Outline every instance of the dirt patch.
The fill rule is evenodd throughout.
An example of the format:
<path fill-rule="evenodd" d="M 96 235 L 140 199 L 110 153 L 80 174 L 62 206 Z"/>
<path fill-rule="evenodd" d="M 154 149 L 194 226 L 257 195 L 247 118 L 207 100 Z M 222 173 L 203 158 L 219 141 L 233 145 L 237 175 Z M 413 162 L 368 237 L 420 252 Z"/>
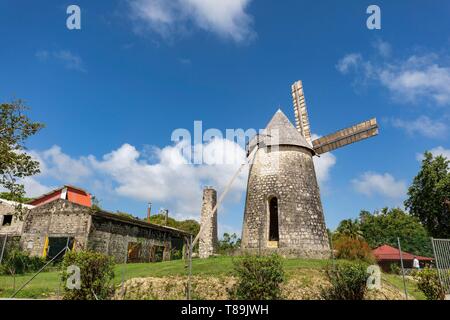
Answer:
<path fill-rule="evenodd" d="M 137 300 L 182 300 L 186 299 L 187 282 L 187 276 L 174 276 L 159 278 L 154 277 L 144 278 L 137 278 L 131 279 L 125 282 L 123 288 L 119 286 L 115 293 L 114 299 Z M 304 269 L 301 274 L 289 275 L 286 280 L 282 285 L 282 299 L 293 300 L 315 300 L 320 299 L 320 289 L 329 285 L 322 271 L 315 269 Z M 236 278 L 229 276 L 224 276 L 220 277 L 212 276 L 193 276 L 191 282 L 192 298 L 200 300 L 225 300 L 229 299 L 228 292 L 236 282 Z M 387 282 L 383 281 L 381 290 L 368 291 L 365 298 L 369 300 L 401 300 L 405 298 L 400 290 Z"/>

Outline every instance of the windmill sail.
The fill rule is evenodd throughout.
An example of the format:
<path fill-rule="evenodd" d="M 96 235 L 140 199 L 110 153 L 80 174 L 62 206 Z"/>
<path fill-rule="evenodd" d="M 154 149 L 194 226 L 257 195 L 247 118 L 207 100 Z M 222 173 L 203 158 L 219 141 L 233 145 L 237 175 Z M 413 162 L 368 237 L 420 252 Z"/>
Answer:
<path fill-rule="evenodd" d="M 309 144 L 311 144 L 311 134 L 310 127 L 304 95 L 302 83 L 301 81 L 296 81 L 292 86 L 292 95 L 295 115 L 296 125 L 297 130 L 300 132 Z"/>
<path fill-rule="evenodd" d="M 341 130 L 329 135 L 320 138 L 312 141 L 314 151 L 318 154 L 322 154 L 336 149 L 358 141 L 363 140 L 369 138 L 378 134 L 378 127 L 376 117 L 348 128 Z"/>

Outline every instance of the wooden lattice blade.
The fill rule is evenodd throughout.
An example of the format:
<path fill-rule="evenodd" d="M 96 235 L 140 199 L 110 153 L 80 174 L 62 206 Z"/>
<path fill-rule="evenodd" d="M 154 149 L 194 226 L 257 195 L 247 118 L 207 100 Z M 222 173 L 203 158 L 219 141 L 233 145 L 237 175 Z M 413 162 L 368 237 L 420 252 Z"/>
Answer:
<path fill-rule="evenodd" d="M 305 100 L 302 83 L 301 81 L 297 81 L 291 86 L 292 92 L 292 96 L 295 116 L 296 126 L 297 129 L 303 136 L 310 145 L 311 143 L 311 134 L 310 127 L 306 105 Z"/>
<path fill-rule="evenodd" d="M 377 122 L 375 118 L 362 122 L 358 124 L 312 141 L 314 151 L 318 154 L 322 154 L 350 144 L 356 142 L 372 137 L 378 134 L 378 127 Z"/>

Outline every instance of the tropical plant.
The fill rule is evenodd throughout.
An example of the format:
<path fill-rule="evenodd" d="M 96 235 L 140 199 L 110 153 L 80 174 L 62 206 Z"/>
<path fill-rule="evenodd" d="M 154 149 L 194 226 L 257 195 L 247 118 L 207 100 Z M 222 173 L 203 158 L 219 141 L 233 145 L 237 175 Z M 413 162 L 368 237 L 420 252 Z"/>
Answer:
<path fill-rule="evenodd" d="M 445 296 L 445 293 L 440 283 L 438 274 L 436 269 L 424 268 L 416 273 L 415 276 L 417 283 L 418 288 L 422 291 L 428 300 L 443 300 Z"/>
<path fill-rule="evenodd" d="M 367 289 L 367 281 L 370 275 L 367 272 L 367 264 L 360 262 L 337 261 L 337 263 L 327 266 L 326 271 L 326 275 L 330 285 L 326 287 L 322 287 L 320 294 L 321 298 L 327 300 L 363 300 Z"/>
<path fill-rule="evenodd" d="M 89 300 L 106 299 L 110 297 L 114 290 L 112 281 L 114 277 L 114 262 L 113 258 L 97 252 L 89 251 L 71 251 L 66 254 L 63 261 L 62 266 L 61 280 L 64 286 L 64 292 L 63 299 L 68 300 Z M 68 280 L 70 283 L 73 270 L 72 268 L 78 268 L 80 279 L 75 279 L 79 284 L 79 289 L 74 286 L 67 286 Z"/>
<path fill-rule="evenodd" d="M 347 236 L 342 236 L 333 242 L 333 247 L 336 253 L 336 258 L 340 259 L 353 260 L 359 260 L 364 261 L 370 263 L 374 263 L 374 258 L 371 250 L 368 244 L 364 239 L 360 238 L 355 238 Z"/>
<path fill-rule="evenodd" d="M 285 276 L 281 257 L 275 254 L 270 256 L 258 256 L 248 255 L 238 258 L 234 261 L 234 273 L 237 278 L 237 284 L 229 291 L 230 299 L 251 300 L 273 300 L 280 299 L 281 293 L 281 284 L 284 280 Z"/>

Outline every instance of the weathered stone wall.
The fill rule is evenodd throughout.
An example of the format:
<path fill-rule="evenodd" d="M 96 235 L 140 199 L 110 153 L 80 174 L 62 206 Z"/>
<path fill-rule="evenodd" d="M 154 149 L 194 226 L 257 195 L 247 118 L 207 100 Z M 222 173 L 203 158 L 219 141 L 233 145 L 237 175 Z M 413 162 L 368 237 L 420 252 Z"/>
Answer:
<path fill-rule="evenodd" d="M 23 221 L 18 218 L 18 217 L 14 215 L 15 207 L 11 204 L 7 202 L 0 200 L 0 235 L 6 235 L 4 234 L 13 235 L 20 235 L 22 231 L 23 223 Z M 11 225 L 3 226 L 3 220 L 5 216 L 6 215 L 13 215 L 12 221 Z"/>
<path fill-rule="evenodd" d="M 114 257 L 118 263 L 131 262 L 145 262 L 154 261 L 156 255 L 161 255 L 161 260 L 171 260 L 171 250 L 175 249 L 182 250 L 184 234 L 174 229 L 150 225 L 142 221 L 134 221 L 104 212 L 93 212 L 91 208 L 73 203 L 67 200 L 59 199 L 31 209 L 25 220 L 20 245 L 32 255 L 42 256 L 44 251 L 46 237 L 73 237 L 75 241 L 75 249 L 88 249 L 103 253 Z"/>
<path fill-rule="evenodd" d="M 89 208 L 75 204 L 63 199 L 59 199 L 31 209 L 24 221 L 23 233 L 21 239 L 21 245 L 24 250 L 28 251 L 31 255 L 38 256 L 42 256 L 45 244 L 46 237 L 73 237 L 75 241 L 75 248 L 85 248 L 90 222 Z"/>
<path fill-rule="evenodd" d="M 272 252 L 277 252 L 285 256 L 320 258 L 328 257 L 330 252 L 327 232 L 325 225 L 322 206 L 311 152 L 305 148 L 294 146 L 280 146 L 273 150 L 266 148 L 258 150 L 249 175 L 242 238 L 242 249 L 251 251 Z M 269 228 L 269 200 L 272 196 L 278 198 L 278 225 L 279 235 L 278 248 L 271 248 L 268 240 Z"/>
<path fill-rule="evenodd" d="M 88 248 L 95 251 L 104 253 L 114 257 L 117 263 L 134 262 L 148 262 L 155 261 L 155 255 L 158 250 L 162 251 L 162 260 L 170 260 L 174 242 L 182 238 L 170 233 L 155 229 L 135 225 L 121 221 L 108 219 L 104 217 L 94 215 L 92 218 L 92 223 L 88 239 Z M 136 250 L 135 254 L 129 252 L 129 250 Z M 179 246 L 178 250 L 183 250 Z"/>
<path fill-rule="evenodd" d="M 201 213 L 201 228 L 203 228 L 199 241 L 199 258 L 207 258 L 217 252 L 218 239 L 217 232 L 217 209 L 214 213 L 213 210 L 217 203 L 217 192 L 212 188 L 205 188 L 203 191 L 203 199 Z"/>

